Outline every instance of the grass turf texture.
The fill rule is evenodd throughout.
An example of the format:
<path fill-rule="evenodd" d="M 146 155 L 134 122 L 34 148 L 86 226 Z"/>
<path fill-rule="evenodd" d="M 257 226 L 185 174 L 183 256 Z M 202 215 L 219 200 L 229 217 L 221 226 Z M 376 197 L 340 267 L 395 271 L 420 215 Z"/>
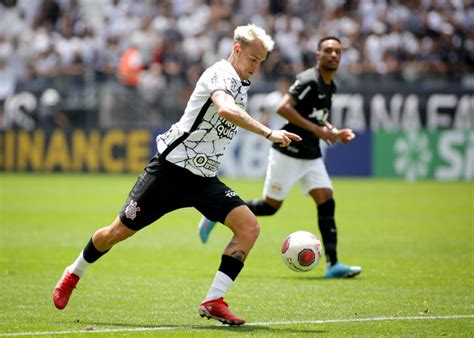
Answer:
<path fill-rule="evenodd" d="M 310 230 L 319 237 L 316 221 L 316 211 L 311 201 L 295 187 L 279 212 L 274 217 L 258 218 L 263 230 L 241 274 L 226 296 L 233 312 L 245 317 L 249 325 L 230 328 L 198 316 L 197 307 L 205 295 L 219 263 L 221 253 L 232 233 L 222 225 L 217 226 L 206 246 L 199 242 L 196 226 L 200 216 L 194 209 L 184 209 L 170 214 L 116 247 L 87 270 L 65 311 L 57 311 L 52 304 L 52 291 L 64 268 L 75 259 L 95 230 L 110 223 L 120 208 L 137 176 L 6 174 L 0 175 L 1 204 L 0 223 L 1 244 L 0 251 L 0 336 L 22 332 L 83 335 L 82 331 L 95 332 L 93 336 L 138 336 L 155 335 L 178 336 L 305 336 L 375 335 L 402 336 L 409 335 L 432 336 L 442 335 L 469 336 L 474 335 L 473 284 L 473 184 L 469 182 L 446 183 L 428 182 L 407 183 L 402 181 L 334 179 L 337 221 L 339 232 L 339 257 L 342 262 L 363 266 L 364 271 L 358 278 L 347 280 L 323 280 L 324 260 L 310 273 L 297 273 L 289 270 L 281 260 L 279 251 L 285 236 L 296 230 Z M 262 181 L 224 180 L 245 199 L 261 196 Z"/>

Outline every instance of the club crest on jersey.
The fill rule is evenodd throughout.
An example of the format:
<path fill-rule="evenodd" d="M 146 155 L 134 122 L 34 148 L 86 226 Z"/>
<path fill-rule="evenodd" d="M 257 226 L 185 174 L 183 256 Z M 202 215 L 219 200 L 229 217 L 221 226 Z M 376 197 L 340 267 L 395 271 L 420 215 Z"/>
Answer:
<path fill-rule="evenodd" d="M 136 218 L 137 214 L 137 212 L 141 210 L 140 207 L 137 206 L 137 202 L 136 202 L 133 200 L 131 200 L 125 211 L 126 218 L 128 218 L 132 220 Z"/>

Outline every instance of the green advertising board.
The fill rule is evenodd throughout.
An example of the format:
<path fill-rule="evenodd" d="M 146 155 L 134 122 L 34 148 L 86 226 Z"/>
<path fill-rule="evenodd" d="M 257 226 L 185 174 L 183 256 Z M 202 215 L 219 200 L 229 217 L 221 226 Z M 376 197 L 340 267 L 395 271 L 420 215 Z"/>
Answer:
<path fill-rule="evenodd" d="M 376 177 L 404 178 L 408 180 L 426 179 L 445 180 L 462 180 L 471 181 L 474 177 L 474 131 L 466 129 L 455 129 L 430 131 L 425 129 L 416 129 L 418 130 L 386 132 L 388 131 L 374 132 L 373 153 L 373 172 Z"/>

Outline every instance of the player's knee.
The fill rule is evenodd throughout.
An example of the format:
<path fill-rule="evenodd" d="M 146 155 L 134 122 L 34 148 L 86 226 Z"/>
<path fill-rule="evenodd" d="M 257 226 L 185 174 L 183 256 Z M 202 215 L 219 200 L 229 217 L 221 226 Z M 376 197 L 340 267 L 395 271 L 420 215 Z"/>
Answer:
<path fill-rule="evenodd" d="M 245 227 L 241 233 L 240 235 L 244 237 L 247 242 L 254 243 L 257 239 L 260 233 L 260 226 L 257 221 L 255 215 L 252 220 L 247 223 L 246 223 Z"/>
<path fill-rule="evenodd" d="M 255 241 L 258 237 L 260 233 L 260 226 L 255 220 L 255 223 L 251 226 L 250 230 L 250 234 Z"/>

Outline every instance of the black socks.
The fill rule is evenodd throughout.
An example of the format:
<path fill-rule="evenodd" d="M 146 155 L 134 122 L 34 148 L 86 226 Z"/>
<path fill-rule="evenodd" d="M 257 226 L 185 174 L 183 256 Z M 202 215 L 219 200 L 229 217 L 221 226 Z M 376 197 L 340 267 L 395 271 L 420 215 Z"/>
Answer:
<path fill-rule="evenodd" d="M 246 202 L 247 205 L 253 213 L 257 216 L 269 216 L 275 214 L 278 210 L 274 208 L 268 204 L 263 200 L 251 200 Z"/>
<path fill-rule="evenodd" d="M 241 261 L 231 256 L 226 255 L 222 255 L 221 259 L 221 263 L 218 269 L 218 271 L 219 271 L 225 274 L 234 281 L 242 269 L 244 265 L 245 264 Z"/>
<path fill-rule="evenodd" d="M 83 251 L 83 256 L 85 261 L 89 263 L 93 263 L 110 250 L 106 250 L 105 252 L 101 252 L 97 250 L 93 243 L 91 238 L 86 246 Z"/>
<path fill-rule="evenodd" d="M 318 211 L 318 223 L 323 243 L 325 250 L 327 262 L 332 266 L 337 262 L 337 231 L 335 222 L 334 218 L 335 208 L 335 202 L 332 198 L 317 207 Z"/>

